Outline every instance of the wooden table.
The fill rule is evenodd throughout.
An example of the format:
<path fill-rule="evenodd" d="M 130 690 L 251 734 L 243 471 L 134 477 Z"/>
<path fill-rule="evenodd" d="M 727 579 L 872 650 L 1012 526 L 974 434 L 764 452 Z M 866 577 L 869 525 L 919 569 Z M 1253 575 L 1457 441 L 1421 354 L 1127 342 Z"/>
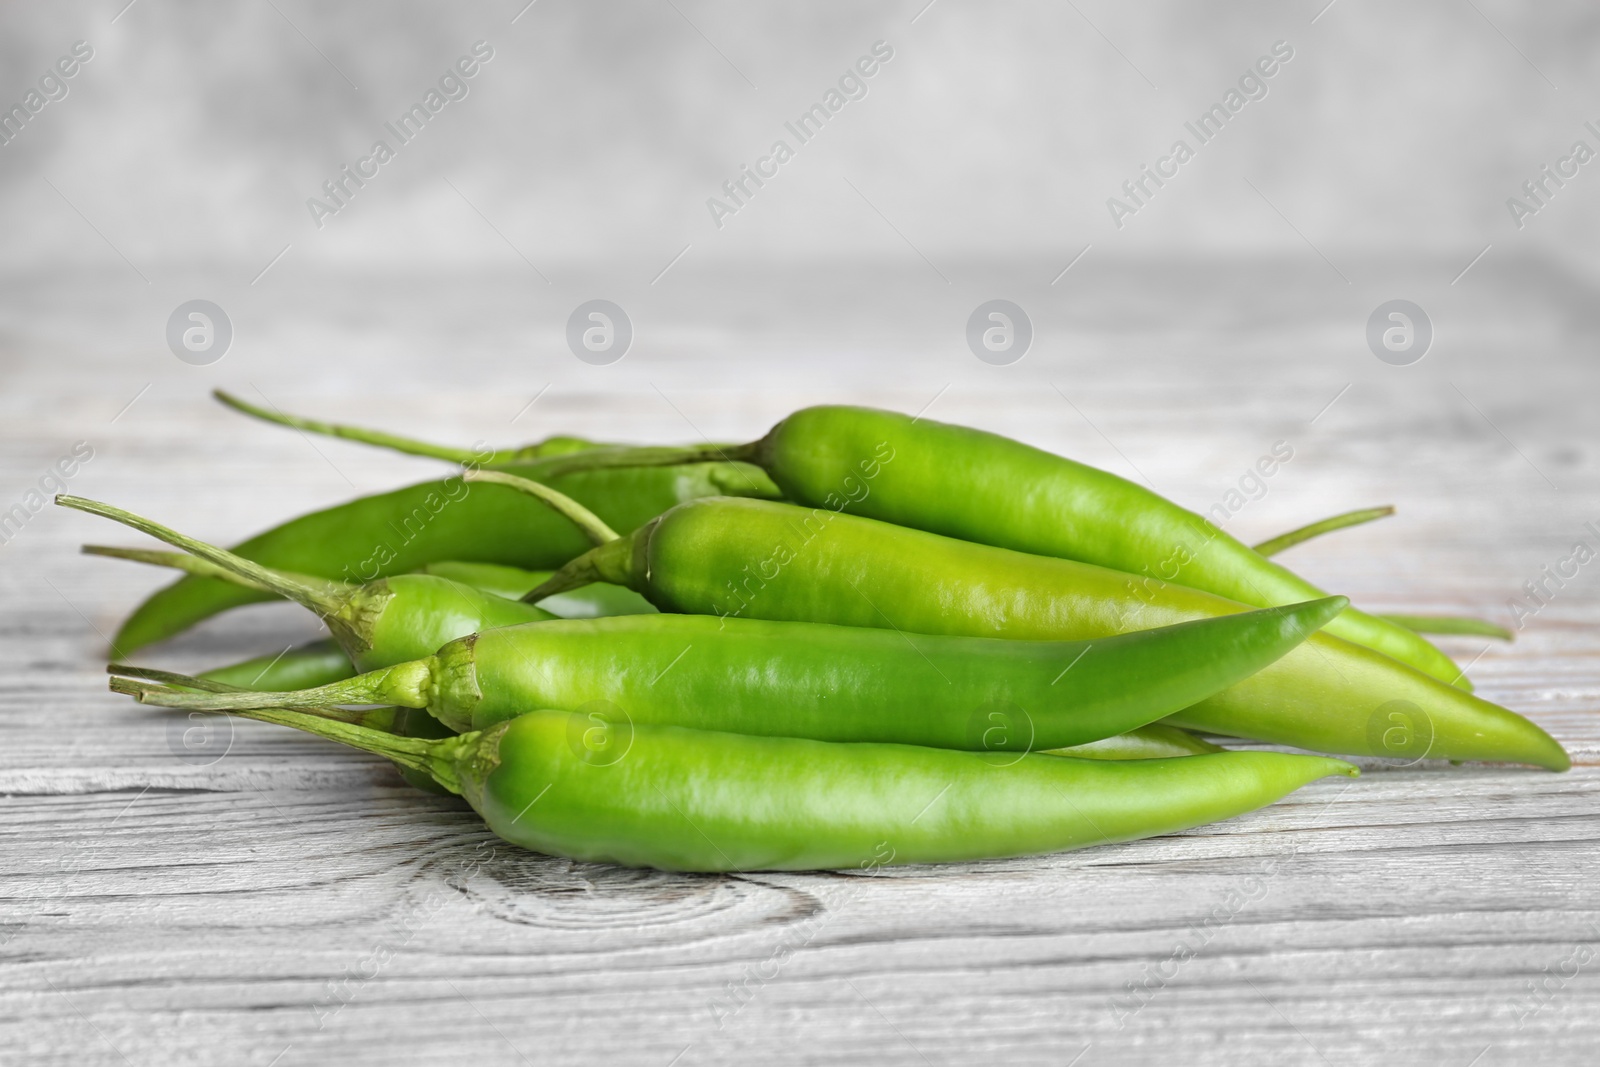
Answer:
<path fill-rule="evenodd" d="M 1362 780 L 1320 782 L 1257 814 L 1155 840 L 1036 859 L 858 874 L 679 876 L 570 863 L 497 846 L 465 805 L 407 789 L 383 762 L 260 724 L 238 723 L 219 758 L 185 762 L 171 731 L 191 725 L 104 692 L 105 634 L 162 576 L 74 553 L 79 542 L 137 543 L 101 521 L 45 507 L 0 549 L 0 812 L 0 1061 L 32 1064 L 791 1063 L 1289 1064 L 1594 1062 L 1600 1039 L 1600 772 L 1600 562 L 1589 564 L 1530 619 L 1513 645 L 1444 638 L 1488 697 L 1529 714 L 1573 751 L 1572 772 L 1366 761 Z M 666 281 L 567 274 L 548 288 L 523 276 L 363 279 L 282 272 L 251 289 L 248 271 L 139 284 L 124 274 L 15 278 L 0 323 L 0 508 L 8 507 L 79 439 L 95 452 L 69 484 L 206 537 L 233 540 L 291 514 L 428 475 L 434 465 L 246 422 L 204 398 L 214 383 L 293 409 L 463 442 L 524 440 L 559 430 L 642 441 L 752 436 L 792 406 L 828 398 L 875 403 L 995 428 L 1149 482 L 1190 507 L 1207 509 L 1279 440 L 1295 455 L 1227 525 L 1250 540 L 1347 507 L 1396 502 L 1400 516 L 1296 549 L 1284 561 L 1373 610 L 1464 611 L 1510 622 L 1508 599 L 1600 526 L 1593 291 L 1547 264 L 1486 261 L 1452 288 L 1459 262 L 1342 264 L 1349 287 L 1308 262 L 1179 266 L 1086 261 L 1052 289 L 1059 265 L 947 268 L 949 286 L 907 264 L 795 271 L 679 269 Z M 140 659 L 189 669 L 280 647 L 316 632 L 303 613 L 279 604 L 232 613 Z M 564 351 L 560 329 L 571 306 L 602 292 L 629 306 L 640 335 L 623 363 L 590 368 Z M 1381 365 L 1361 341 L 1367 312 L 1396 294 L 1423 301 L 1440 331 L 1433 352 L 1412 368 Z M 212 368 L 180 365 L 160 341 L 167 311 L 196 294 L 221 300 L 238 330 L 234 350 Z M 1030 308 L 1039 338 L 1020 364 L 990 368 L 965 351 L 961 325 L 978 300 L 999 294 Z"/>

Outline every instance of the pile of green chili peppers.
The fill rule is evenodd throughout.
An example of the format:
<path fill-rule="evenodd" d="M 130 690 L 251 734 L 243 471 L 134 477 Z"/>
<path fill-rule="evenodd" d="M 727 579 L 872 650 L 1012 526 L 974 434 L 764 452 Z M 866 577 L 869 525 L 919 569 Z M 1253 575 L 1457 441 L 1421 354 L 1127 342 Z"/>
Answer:
<path fill-rule="evenodd" d="M 995 434 L 869 408 L 824 405 L 795 412 L 754 443 L 640 448 L 559 437 L 514 450 L 466 450 L 265 411 L 219 392 L 221 401 L 257 418 L 455 463 L 450 476 L 298 517 L 226 550 L 108 504 L 64 495 L 56 500 L 163 540 L 166 549 L 85 546 L 85 552 L 179 569 L 184 575 L 136 608 L 113 642 L 123 657 L 240 604 L 286 598 L 318 614 L 330 639 L 189 676 L 116 662 L 110 687 L 148 705 L 237 715 L 289 726 L 389 758 L 415 786 L 463 796 L 500 837 L 532 850 L 577 859 L 690 871 L 832 869 L 1029 855 L 1163 834 L 1255 810 L 1322 776 L 1358 774 L 1341 756 L 1513 762 L 1564 771 L 1569 758 L 1558 742 L 1520 715 L 1475 696 L 1462 671 L 1422 634 L 1510 635 L 1474 618 L 1367 615 L 1274 562 L 1275 553 L 1309 538 L 1391 513 L 1383 507 L 1333 517 L 1251 547 L 1146 488 Z M 1200 734 L 1307 750 L 1227 749 Z"/>

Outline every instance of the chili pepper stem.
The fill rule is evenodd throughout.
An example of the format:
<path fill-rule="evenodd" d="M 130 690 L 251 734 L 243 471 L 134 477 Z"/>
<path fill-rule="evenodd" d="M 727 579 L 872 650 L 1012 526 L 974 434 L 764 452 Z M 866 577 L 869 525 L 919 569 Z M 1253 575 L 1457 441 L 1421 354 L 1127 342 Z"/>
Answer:
<path fill-rule="evenodd" d="M 119 664 L 108 666 L 108 672 L 124 677 L 113 677 L 108 684 L 111 691 L 134 697 L 140 703 L 171 706 L 154 697 L 164 694 L 180 694 L 185 690 L 198 690 L 196 695 L 213 694 L 249 694 L 255 691 L 171 672 Z M 339 721 L 384 729 L 394 722 L 395 708 L 387 707 L 360 710 L 296 703 L 279 705 L 280 710 L 300 711 Z M 245 709 L 189 708 L 198 711 L 224 710 L 242 713 Z"/>
<path fill-rule="evenodd" d="M 597 547 L 569 562 L 548 579 L 523 596 L 523 602 L 531 603 L 596 582 L 605 581 L 636 589 L 631 577 L 635 569 L 632 565 L 637 546 L 645 542 L 658 520 L 653 520 L 625 538 L 618 535 L 578 502 L 557 490 L 537 482 L 505 473 L 474 471 L 465 476 L 468 481 L 482 481 L 505 485 L 532 496 L 578 525 Z"/>
<path fill-rule="evenodd" d="M 570 497 L 540 483 L 508 473 L 473 469 L 463 475 L 465 481 L 504 485 L 536 498 L 572 522 L 594 545 L 599 546 L 618 539 L 618 534 L 594 513 Z"/>
<path fill-rule="evenodd" d="M 1452 635 L 1482 636 L 1510 642 L 1515 638 L 1513 632 L 1489 621 L 1467 616 L 1431 615 L 1419 615 L 1391 613 L 1375 616 L 1420 633 Z"/>
<path fill-rule="evenodd" d="M 121 559 L 180 570 L 195 576 L 214 578 L 249 588 L 272 592 L 263 585 L 207 560 L 181 552 L 130 548 L 88 544 L 81 546 L 82 555 Z"/>
<path fill-rule="evenodd" d="M 552 477 L 565 474 L 603 469 L 666 466 L 716 462 L 754 462 L 760 454 L 764 440 L 736 445 L 709 444 L 697 446 L 668 447 L 657 446 L 623 447 L 579 453 L 547 460 L 543 468 L 545 474 Z"/>
<path fill-rule="evenodd" d="M 511 450 L 496 450 L 488 457 L 469 450 L 434 444 L 378 431 L 301 417 L 260 407 L 217 388 L 212 394 L 218 401 L 242 413 L 264 421 L 321 435 L 337 437 L 385 448 L 402 453 L 440 459 L 465 465 L 488 464 L 495 465 L 525 461 L 536 456 L 537 446 Z"/>
<path fill-rule="evenodd" d="M 359 587 L 331 580 L 289 575 L 263 566 L 226 550 L 191 537 L 141 516 L 102 502 L 69 495 L 56 495 L 55 504 L 110 519 L 170 544 L 209 564 L 241 579 L 240 583 L 261 588 L 300 604 L 320 616 L 347 646 L 362 647 L 370 643 L 360 629 L 359 618 L 366 603 Z M 151 562 L 156 553 L 125 557 Z M 121 554 L 122 550 L 93 552 L 105 555 Z"/>
<path fill-rule="evenodd" d="M 404 767 L 426 774 L 441 786 L 458 795 L 463 792 L 461 780 L 456 768 L 457 758 L 479 742 L 481 736 L 475 733 L 436 741 L 400 737 L 385 731 L 304 712 L 281 709 L 241 709 L 233 712 L 243 717 L 293 728 L 358 749 L 385 757 Z"/>
<path fill-rule="evenodd" d="M 213 693 L 245 692 L 250 691 L 242 687 L 203 678 L 188 676 L 173 672 L 152 668 L 117 663 L 108 665 L 107 673 L 117 677 L 136 679 L 160 683 L 171 686 L 178 686 Z"/>
<path fill-rule="evenodd" d="M 1256 552 L 1263 556 L 1274 556 L 1289 548 L 1327 533 L 1377 520 L 1395 514 L 1394 506 L 1380 506 L 1371 508 L 1353 510 L 1318 521 L 1287 532 L 1252 546 Z"/>
<path fill-rule="evenodd" d="M 546 598 L 596 582 L 606 582 L 644 593 L 641 583 L 635 580 L 640 569 L 634 565 L 639 546 L 646 545 L 657 520 L 653 521 L 626 536 L 599 546 L 565 564 L 548 579 L 523 596 L 523 602 L 536 603 Z"/>
<path fill-rule="evenodd" d="M 416 708 L 425 708 L 433 681 L 432 658 L 401 664 L 324 686 L 284 693 L 239 690 L 226 692 L 183 692 L 123 678 L 112 679 L 112 690 L 134 696 L 142 703 L 198 710 L 236 711 L 310 706 L 391 704 Z M 141 667 L 127 672 L 115 664 L 107 670 L 113 673 L 149 677 L 149 670 Z M 177 684 L 192 685 L 191 681 L 183 680 Z"/>

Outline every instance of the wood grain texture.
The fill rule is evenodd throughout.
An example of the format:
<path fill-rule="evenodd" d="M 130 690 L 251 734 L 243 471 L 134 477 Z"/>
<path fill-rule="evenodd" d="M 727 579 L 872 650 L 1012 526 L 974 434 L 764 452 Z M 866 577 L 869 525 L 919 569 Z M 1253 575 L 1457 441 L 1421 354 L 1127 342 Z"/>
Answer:
<path fill-rule="evenodd" d="M 1320 782 L 1257 814 L 1155 840 L 1036 859 L 859 874 L 682 876 L 570 863 L 498 845 L 462 803 L 408 790 L 383 762 L 258 724 L 237 723 L 214 761 L 183 762 L 169 737 L 176 720 L 104 692 L 104 635 L 161 578 L 146 568 L 76 556 L 81 541 L 136 543 L 92 518 L 44 509 L 0 551 L 0 1061 L 31 1064 L 622 1063 L 1150 1064 L 1593 1063 L 1600 1037 L 1600 561 L 1562 588 L 1509 645 L 1449 638 L 1485 696 L 1527 713 L 1568 745 L 1578 766 L 1564 776 L 1505 767 L 1367 764 L 1361 780 Z M 232 540 L 290 514 L 426 476 L 434 465 L 247 423 L 204 398 L 212 384 L 262 394 L 289 410 L 407 429 L 448 441 L 517 441 L 563 430 L 642 441 L 747 438 L 796 405 L 829 398 L 887 405 L 998 429 L 1150 482 L 1190 507 L 1208 508 L 1278 439 L 1296 456 L 1228 526 L 1250 540 L 1350 507 L 1394 502 L 1399 516 L 1294 549 L 1283 561 L 1372 610 L 1473 612 L 1509 623 L 1507 601 L 1600 519 L 1592 293 L 1559 273 L 1479 267 L 1474 295 L 1438 287 L 1439 349 L 1412 369 L 1381 366 L 1360 345 L 1358 329 L 1389 277 L 1373 265 L 1355 296 L 1308 266 L 1143 269 L 1086 261 L 1055 291 L 1051 264 L 1001 286 L 976 266 L 946 286 L 852 273 L 698 276 L 687 260 L 667 295 L 637 287 L 639 348 L 614 369 L 582 366 L 559 349 L 562 316 L 589 293 L 581 277 L 529 298 L 523 278 L 364 282 L 282 276 L 236 297 L 239 349 L 214 368 L 187 368 L 149 342 L 173 300 L 90 279 L 14 279 L 18 302 L 0 311 L 0 508 L 10 506 L 75 439 L 97 449 L 71 490 L 137 509 L 201 536 Z M 240 610 L 140 659 L 189 669 L 280 647 L 316 632 L 300 612 L 279 606 Z M 1014 368 L 983 367 L 960 347 L 968 293 L 994 288 L 1038 307 L 1036 350 Z"/>

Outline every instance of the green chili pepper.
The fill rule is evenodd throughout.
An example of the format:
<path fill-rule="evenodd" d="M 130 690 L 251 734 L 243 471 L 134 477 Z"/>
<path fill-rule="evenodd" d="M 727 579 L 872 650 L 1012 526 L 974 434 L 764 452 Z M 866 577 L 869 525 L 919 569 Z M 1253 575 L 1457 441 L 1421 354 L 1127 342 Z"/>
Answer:
<path fill-rule="evenodd" d="M 322 640 L 272 656 L 264 656 L 200 673 L 199 679 L 231 684 L 232 688 L 276 692 L 318 687 L 353 677 L 357 671 L 333 640 Z M 1126 733 L 1078 746 L 1045 750 L 1048 754 L 1110 760 L 1166 758 L 1215 752 L 1224 750 L 1182 729 L 1161 723 L 1152 723 Z M 392 708 L 393 713 L 405 713 L 387 729 L 402 736 L 421 737 L 454 736 L 454 732 L 422 709 Z M 384 728 L 385 724 L 363 720 L 364 724 Z"/>
<path fill-rule="evenodd" d="M 797 410 L 755 443 L 729 447 L 606 449 L 549 459 L 550 471 L 563 472 L 720 459 L 752 462 L 768 472 L 787 499 L 806 505 L 844 511 L 993 546 L 1092 563 L 1156 580 L 1173 581 L 1258 607 L 1313 599 L 1322 591 L 1228 535 L 1207 520 L 1125 479 L 995 434 L 867 408 L 822 406 Z M 1417 633 L 1351 609 L 1329 626 L 1330 633 L 1388 654 L 1450 684 L 1470 689 L 1459 668 Z"/>
<path fill-rule="evenodd" d="M 444 645 L 436 654 L 322 687 L 289 693 L 155 694 L 150 701 L 206 710 L 337 704 L 387 704 L 425 708 L 453 730 L 481 729 L 532 708 L 601 709 L 633 721 L 825 740 L 890 742 L 1010 752 L 1049 749 L 1095 741 L 1147 724 L 1253 673 L 1299 643 L 1345 605 L 1341 597 L 1082 642 L 1013 641 L 897 633 L 882 629 L 671 615 L 552 621 L 490 629 Z"/>
<path fill-rule="evenodd" d="M 1252 811 L 1324 776 L 1357 776 L 1356 768 L 1336 759 L 1265 752 L 1225 752 L 1174 759 L 1095 761 L 1034 754 L 997 766 L 995 755 L 886 744 L 837 744 L 790 738 L 760 737 L 642 724 L 625 729 L 575 714 L 541 709 L 488 729 L 441 741 L 410 740 L 312 715 L 281 711 L 248 711 L 242 715 L 297 728 L 408 764 L 466 798 L 498 836 L 518 846 L 571 859 L 685 871 L 811 870 L 973 860 L 1045 853 L 1171 833 Z"/>
<path fill-rule="evenodd" d="M 199 677 L 262 691 L 283 691 L 310 688 L 349 678 L 357 672 L 349 657 L 334 640 L 324 640 L 204 672 Z M 465 585 L 513 601 L 552 576 L 552 571 L 530 571 L 499 565 L 447 561 L 426 566 L 419 572 Z M 562 618 L 587 618 L 627 614 L 654 614 L 657 610 L 635 592 L 606 583 L 597 583 L 543 600 L 540 610 Z M 227 568 L 184 553 L 85 545 L 85 554 L 127 559 L 183 570 L 265 589 Z M 368 668 L 402 661 L 427 652 L 408 645 L 402 654 L 392 651 L 364 656 Z M 385 586 L 354 593 L 349 587 L 333 591 L 341 599 L 356 595 L 367 601 L 379 601 L 395 587 Z M 392 600 L 385 603 L 385 611 L 426 611 L 429 605 L 404 598 L 398 607 Z M 301 602 L 315 611 L 332 610 L 330 606 L 317 600 L 313 592 L 302 591 Z M 277 572 L 282 580 L 313 585 L 320 580 Z M 481 625 L 444 636 L 432 646 L 479 629 Z M 397 583 L 402 594 L 416 587 L 414 583 Z M 360 619 L 365 613 L 358 609 L 353 614 Z M 543 617 L 517 618 L 519 622 Z M 443 588 L 429 584 L 436 593 Z"/>
<path fill-rule="evenodd" d="M 438 560 L 498 563 L 539 570 L 558 566 L 585 550 L 585 540 L 570 525 L 526 497 L 493 485 L 471 490 L 458 475 L 356 500 L 294 519 L 237 545 L 239 555 L 274 568 L 354 583 L 404 573 Z M 777 497 L 777 490 L 759 469 L 741 464 L 710 463 L 655 469 L 615 470 L 563 475 L 552 482 L 565 493 L 593 507 L 609 526 L 626 532 L 677 503 L 700 496 L 723 494 Z M 190 576 L 156 593 L 134 611 L 112 642 L 124 654 L 169 637 L 223 610 L 271 598 L 268 593 L 208 578 Z M 538 463 L 517 469 L 535 481 L 545 477 Z"/>
<path fill-rule="evenodd" d="M 348 658 L 331 639 L 288 650 L 276 656 L 263 656 L 234 665 L 203 672 L 197 677 L 264 692 L 277 692 L 318 687 L 353 677 L 356 673 Z M 1078 746 L 1045 750 L 1049 754 L 1095 759 L 1137 759 L 1166 758 L 1222 751 L 1220 747 L 1179 728 L 1161 723 L 1152 723 L 1129 732 Z M 389 729 L 402 736 L 423 737 L 454 736 L 454 732 L 422 709 L 395 709 L 405 717 Z M 427 725 L 433 732 L 420 732 L 419 721 Z"/>
<path fill-rule="evenodd" d="M 663 611 L 894 628 L 908 632 L 1046 640 L 1087 640 L 1246 610 L 1245 606 L 1204 592 L 1087 564 L 997 548 L 837 512 L 772 502 L 722 498 L 696 501 L 674 508 L 637 531 L 577 558 L 528 599 L 600 579 L 637 590 Z M 1570 761 L 1558 742 L 1519 715 L 1448 686 L 1381 654 L 1321 632 L 1282 660 L 1172 718 L 1175 723 L 1200 730 L 1329 752 L 1367 756 L 1524 762 L 1563 771 Z M 1414 723 L 1415 730 L 1394 729 L 1394 714 Z"/>
<path fill-rule="evenodd" d="M 347 656 L 329 639 L 289 650 L 276 656 L 264 656 L 233 665 L 200 673 L 199 679 L 231 684 L 231 688 L 271 692 L 313 688 L 352 677 L 356 673 Z M 1152 723 L 1125 733 L 1082 745 L 1045 750 L 1048 754 L 1090 759 L 1138 759 L 1167 758 L 1221 751 L 1224 749 L 1179 728 L 1161 723 Z M 454 732 L 422 709 L 391 708 L 392 713 L 403 713 L 397 721 L 385 722 L 362 720 L 363 724 L 387 729 L 402 736 L 429 737 L 454 736 Z M 162 679 L 158 673 L 141 670 L 129 676 Z M 412 780 L 416 772 L 406 772 L 408 780 Z M 419 722 L 432 732 L 421 732 Z M 125 665 L 118 670 L 130 671 Z"/>
<path fill-rule="evenodd" d="M 202 672 L 201 677 L 262 691 L 284 691 L 316 687 L 351 677 L 358 673 L 345 652 L 330 638 L 270 655 L 253 657 L 242 662 Z M 539 607 L 561 618 L 587 618 L 631 614 L 655 614 L 657 610 L 635 592 L 606 583 L 598 583 L 542 600 Z M 552 576 L 550 571 L 530 571 L 490 564 L 443 562 L 424 567 L 421 572 L 448 579 L 513 600 Z M 176 558 L 179 553 L 162 553 Z"/>
<path fill-rule="evenodd" d="M 165 562 L 224 580 L 238 581 L 298 603 L 319 615 L 356 668 L 368 671 L 428 655 L 449 641 L 483 629 L 556 619 L 550 612 L 438 576 L 422 574 L 401 574 L 360 585 L 280 572 L 110 505 L 73 496 L 57 496 L 56 504 L 111 519 L 183 549 L 189 556 L 169 557 L 166 553 L 108 550 L 152 562 Z"/>
<path fill-rule="evenodd" d="M 555 575 L 553 571 L 532 571 L 503 565 L 441 560 L 424 566 L 414 573 L 450 580 L 508 600 L 517 600 Z M 541 610 L 560 618 L 587 618 L 631 614 L 655 614 L 657 609 L 634 591 L 606 583 L 598 582 L 541 600 Z M 137 561 L 210 577 L 279 595 L 231 569 L 185 553 L 85 544 L 83 554 Z M 285 680 L 297 677 L 296 671 L 307 671 L 312 678 L 337 669 L 326 648 L 333 650 L 333 658 L 344 657 L 331 642 L 319 642 L 281 654 L 281 664 L 276 657 L 254 658 L 221 670 L 240 672 L 270 668 L 273 675 Z M 274 570 L 281 580 L 329 589 L 324 579 Z M 304 688 L 324 682 L 305 681 L 298 684 L 258 683 L 248 687 L 260 689 Z M 344 673 L 324 678 L 329 681 L 351 676 L 347 659 Z M 349 587 L 341 584 L 332 590 L 349 596 Z M 167 529 L 151 523 L 150 528 Z M 206 546 L 217 553 L 225 551 Z"/>

